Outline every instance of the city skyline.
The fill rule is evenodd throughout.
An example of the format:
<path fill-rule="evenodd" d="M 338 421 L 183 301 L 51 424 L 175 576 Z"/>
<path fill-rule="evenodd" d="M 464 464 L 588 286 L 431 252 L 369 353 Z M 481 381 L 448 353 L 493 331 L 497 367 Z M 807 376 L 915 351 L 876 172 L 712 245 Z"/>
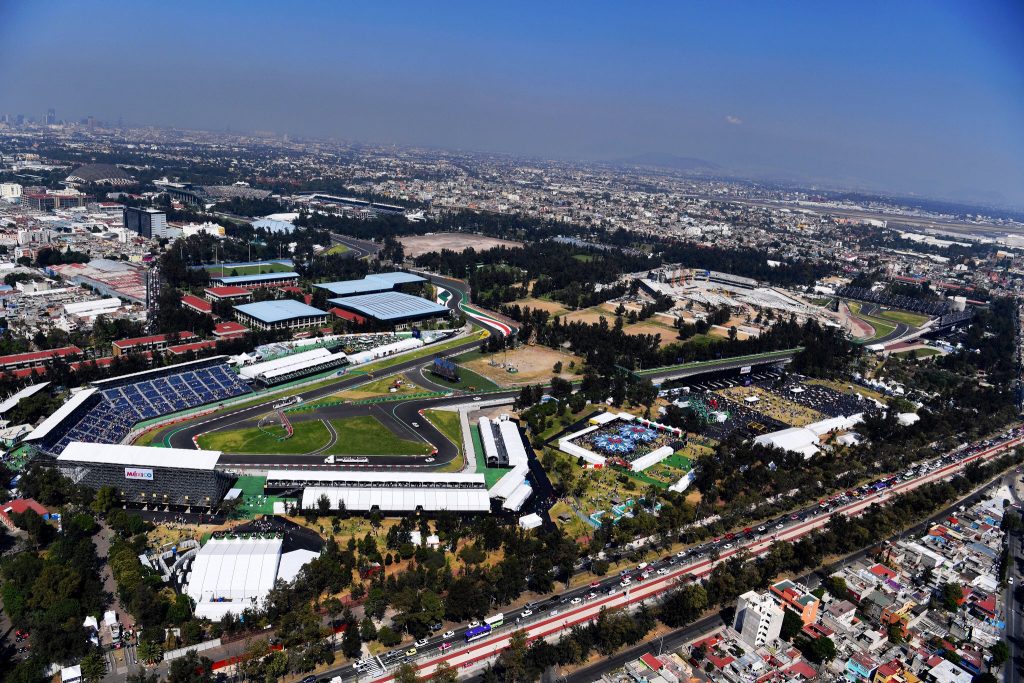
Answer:
<path fill-rule="evenodd" d="M 377 143 L 497 152 L 562 160 L 605 161 L 655 154 L 699 158 L 730 174 L 1024 206 L 1024 131 L 1024 87 L 1020 71 L 1024 42 L 1013 30 L 1024 18 L 1020 7 L 1008 2 L 969 7 L 947 3 L 831 6 L 826 16 L 805 4 L 734 9 L 652 6 L 639 13 L 608 5 L 504 10 L 454 5 L 429 10 L 402 3 L 374 9 L 313 4 L 296 13 L 270 5 L 181 6 L 197 20 L 174 35 L 141 29 L 159 20 L 155 7 L 120 5 L 100 13 L 70 4 L 57 4 L 63 20 L 38 29 L 47 11 L 33 5 L 10 5 L 1 10 L 0 57 L 9 67 L 8 87 L 0 95 L 0 111 L 43 116 L 50 107 L 75 115 L 183 128 L 258 130 Z M 74 75 L 80 63 L 79 78 L 63 79 L 61 88 L 35 88 L 46 74 Z"/>

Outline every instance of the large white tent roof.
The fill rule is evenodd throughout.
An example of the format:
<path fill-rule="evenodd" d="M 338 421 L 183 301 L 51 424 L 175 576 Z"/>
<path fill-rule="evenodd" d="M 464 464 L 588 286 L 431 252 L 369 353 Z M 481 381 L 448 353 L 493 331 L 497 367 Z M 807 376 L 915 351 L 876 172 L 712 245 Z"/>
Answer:
<path fill-rule="evenodd" d="M 339 509 L 339 502 L 344 501 L 346 510 L 366 511 L 375 507 L 383 511 L 414 511 L 419 508 L 425 511 L 485 512 L 490 510 L 490 502 L 487 490 L 483 488 L 464 489 L 437 487 L 403 488 L 363 487 L 311 486 L 303 489 L 302 508 L 316 508 L 321 496 L 327 496 L 332 509 Z"/>
<path fill-rule="evenodd" d="M 371 471 L 309 470 L 269 470 L 267 476 L 268 482 L 345 482 L 392 485 L 413 484 L 446 486 L 457 485 L 474 485 L 485 486 L 484 474 L 470 473 L 398 472 L 394 471 L 379 472 Z"/>
<path fill-rule="evenodd" d="M 246 608 L 254 605 L 268 593 L 277 579 L 283 544 L 282 538 L 251 539 L 241 538 L 211 539 L 199 551 L 193 561 L 190 580 L 186 592 L 197 604 L 197 616 L 204 603 L 213 603 L 220 606 L 212 610 L 222 614 L 229 611 L 239 614 Z"/>

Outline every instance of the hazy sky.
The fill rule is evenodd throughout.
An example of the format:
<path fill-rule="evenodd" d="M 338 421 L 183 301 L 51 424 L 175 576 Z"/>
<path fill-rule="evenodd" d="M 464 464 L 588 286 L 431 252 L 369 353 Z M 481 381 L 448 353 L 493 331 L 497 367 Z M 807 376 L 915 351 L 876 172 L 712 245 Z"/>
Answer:
<path fill-rule="evenodd" d="M 367 141 L 508 152 L 554 158 L 609 159 L 653 152 L 699 157 L 744 174 L 767 174 L 933 196 L 980 199 L 1024 205 L 1024 4 L 1021 0 L 793 2 L 401 2 L 68 2 L 0 1 L 0 112 L 39 115 L 52 105 L 60 118 L 97 118 L 187 127 L 257 129 Z"/>

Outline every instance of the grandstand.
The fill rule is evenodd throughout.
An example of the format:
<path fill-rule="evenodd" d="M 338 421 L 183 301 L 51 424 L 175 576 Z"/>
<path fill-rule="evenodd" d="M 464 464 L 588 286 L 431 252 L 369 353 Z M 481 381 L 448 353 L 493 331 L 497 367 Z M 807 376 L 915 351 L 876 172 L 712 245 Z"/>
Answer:
<path fill-rule="evenodd" d="M 416 511 L 489 512 L 490 503 L 483 474 L 466 473 L 315 471 L 272 470 L 267 473 L 266 489 L 292 493 L 301 492 L 303 509 L 316 509 L 321 496 L 326 496 L 332 509 L 338 509 L 343 502 L 345 509 L 352 511 L 412 512 Z"/>
<path fill-rule="evenodd" d="M 268 386 L 309 376 L 348 364 L 348 356 L 342 352 L 334 353 L 323 346 L 307 351 L 244 367 L 240 372 L 241 376 L 247 379 L 254 380 Z"/>
<path fill-rule="evenodd" d="M 72 441 L 112 444 L 119 443 L 127 437 L 135 423 L 241 395 L 251 390 L 224 364 L 225 356 L 211 358 L 145 371 L 94 383 L 93 388 L 81 392 L 44 422 L 27 437 L 45 452 L 57 455 Z"/>
<path fill-rule="evenodd" d="M 221 452 L 213 451 L 173 449 L 91 443 L 72 441 L 55 460 L 56 467 L 74 482 L 96 489 L 106 486 L 114 487 L 122 503 L 129 506 L 156 509 L 212 509 L 218 505 L 230 487 L 233 478 L 215 469 Z"/>
<path fill-rule="evenodd" d="M 929 301 L 902 295 L 890 295 L 884 292 L 861 287 L 849 286 L 837 288 L 836 293 L 839 297 L 858 300 L 898 309 L 911 311 L 933 316 L 940 316 L 949 313 L 951 305 L 947 300 Z"/>

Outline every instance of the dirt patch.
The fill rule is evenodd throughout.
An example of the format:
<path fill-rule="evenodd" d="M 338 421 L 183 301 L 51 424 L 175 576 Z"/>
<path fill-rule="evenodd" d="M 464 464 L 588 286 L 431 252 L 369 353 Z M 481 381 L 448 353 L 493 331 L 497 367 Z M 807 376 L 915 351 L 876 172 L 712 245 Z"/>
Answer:
<path fill-rule="evenodd" d="M 590 324 L 599 322 L 600 318 L 605 317 L 609 325 L 613 324 L 615 316 L 615 312 L 616 306 L 607 303 L 597 306 L 572 312 L 563 317 L 568 321 L 581 321 Z"/>
<path fill-rule="evenodd" d="M 438 234 L 403 237 L 398 240 L 402 243 L 406 257 L 415 257 L 432 252 L 447 249 L 459 252 L 471 247 L 479 251 L 499 246 L 516 247 L 521 247 L 523 243 L 519 242 L 472 234 L 460 233 L 436 233 Z"/>
<path fill-rule="evenodd" d="M 575 368 L 582 368 L 582 359 L 577 356 L 564 353 L 543 346 L 523 346 L 509 351 L 485 356 L 462 364 L 467 368 L 500 385 L 506 386 L 528 384 L 549 380 L 553 373 L 552 369 L 556 362 L 562 362 L 563 371 L 559 376 L 570 380 L 578 378 L 569 368 L 570 362 L 575 362 Z M 510 366 L 518 371 L 511 373 L 507 371 Z"/>
<path fill-rule="evenodd" d="M 646 321 L 625 326 L 624 330 L 627 334 L 634 335 L 646 334 L 649 335 L 661 335 L 660 346 L 664 347 L 676 342 L 678 342 L 676 330 L 667 326 L 657 324 L 652 322 Z"/>
<path fill-rule="evenodd" d="M 542 310 L 548 312 L 553 316 L 565 313 L 567 309 L 557 302 L 531 297 L 515 300 L 513 303 L 522 307 L 528 307 L 534 310 Z"/>

